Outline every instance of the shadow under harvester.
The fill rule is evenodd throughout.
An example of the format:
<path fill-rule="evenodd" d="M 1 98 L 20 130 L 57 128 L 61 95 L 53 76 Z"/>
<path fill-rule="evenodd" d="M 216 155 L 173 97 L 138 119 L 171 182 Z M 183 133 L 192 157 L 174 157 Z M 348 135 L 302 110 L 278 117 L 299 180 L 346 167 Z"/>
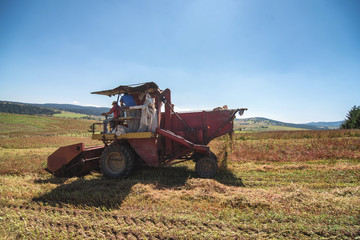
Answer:
<path fill-rule="evenodd" d="M 198 177 L 195 171 L 189 169 L 185 166 L 177 166 L 173 167 L 156 167 L 139 169 L 128 177 L 116 179 L 110 179 L 102 177 L 90 179 L 78 178 L 70 183 L 64 184 L 67 179 L 65 178 L 60 179 L 55 177 L 47 180 L 36 179 L 34 183 L 41 184 L 49 182 L 60 185 L 47 193 L 32 199 L 36 202 L 41 202 L 53 206 L 71 205 L 81 207 L 88 206 L 109 209 L 119 208 L 130 193 L 133 186 L 139 183 L 144 184 L 150 184 L 154 185 L 159 189 L 183 189 L 188 179 Z M 244 185 L 241 179 L 236 177 L 232 172 L 226 169 L 220 169 L 214 180 L 225 185 L 243 187 Z"/>

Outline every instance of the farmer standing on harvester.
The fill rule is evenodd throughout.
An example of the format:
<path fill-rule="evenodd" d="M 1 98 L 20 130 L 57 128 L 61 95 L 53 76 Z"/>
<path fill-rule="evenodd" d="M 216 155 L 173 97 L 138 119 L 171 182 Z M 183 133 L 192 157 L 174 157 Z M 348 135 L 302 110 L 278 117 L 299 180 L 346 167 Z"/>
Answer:
<path fill-rule="evenodd" d="M 127 93 L 126 93 L 121 97 L 120 101 L 121 107 L 118 105 L 117 101 L 113 101 L 112 104 L 113 106 L 108 113 L 103 113 L 100 115 L 106 116 L 112 114 L 114 114 L 113 118 L 108 118 L 103 121 L 104 126 L 103 131 L 104 135 L 108 133 L 108 127 L 107 129 L 108 124 L 116 120 L 117 118 L 122 117 L 124 116 L 124 112 L 122 108 L 123 107 L 129 107 L 134 106 L 136 105 L 135 101 L 133 97 Z"/>
<path fill-rule="evenodd" d="M 108 133 L 107 125 L 111 122 L 115 120 L 123 115 L 123 112 L 119 105 L 118 106 L 117 101 L 113 101 L 112 104 L 113 107 L 111 108 L 109 112 L 105 113 L 103 113 L 100 115 L 106 116 L 114 113 L 113 118 L 106 118 L 103 122 L 103 133 L 106 134 Z"/>

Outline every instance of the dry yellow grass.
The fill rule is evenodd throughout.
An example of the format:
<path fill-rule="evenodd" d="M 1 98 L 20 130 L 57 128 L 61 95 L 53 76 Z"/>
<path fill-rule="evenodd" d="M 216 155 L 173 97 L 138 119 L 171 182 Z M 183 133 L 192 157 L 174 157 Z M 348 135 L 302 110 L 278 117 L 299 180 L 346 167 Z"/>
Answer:
<path fill-rule="evenodd" d="M 235 136 L 237 140 L 231 142 L 224 138 L 211 143 L 212 150 L 220 156 L 220 170 L 215 179 L 198 179 L 192 162 L 171 167 L 139 169 L 126 179 L 107 179 L 97 172 L 82 178 L 59 179 L 41 170 L 46 165 L 46 157 L 58 147 L 79 142 L 85 142 L 87 146 L 99 144 L 66 126 L 64 131 L 48 136 L 36 133 L 31 133 L 30 128 L 21 134 L 12 132 L 2 133 L 0 140 L 0 239 L 264 239 L 357 239 L 360 235 L 360 178 L 359 137 L 351 132 L 316 132 L 280 134 L 273 133 L 246 135 L 247 141 L 240 135 Z M 40 118 L 33 127 L 51 125 L 51 121 Z M 79 124 L 86 130 L 88 122 L 77 122 L 74 126 Z M 70 122 L 53 122 L 58 128 Z"/>
<path fill-rule="evenodd" d="M 97 174 L 80 179 L 74 178 L 65 180 L 57 179 L 44 175 L 31 174 L 24 176 L 0 176 L 0 202 L 2 206 L 0 214 L 3 223 L 0 232 L 4 238 L 37 238 L 41 237 L 52 238 L 170 238 L 225 238 L 290 238 L 294 239 L 313 238 L 332 238 L 353 239 L 360 233 L 359 221 L 360 205 L 360 188 L 357 183 L 344 187 L 330 187 L 321 189 L 315 188 L 306 181 L 276 186 L 259 186 L 253 187 L 245 185 L 241 187 L 222 183 L 221 174 L 219 179 L 201 179 L 192 177 L 193 171 L 189 167 L 184 176 L 172 182 L 167 180 L 166 175 L 182 169 L 176 168 L 157 169 L 153 174 L 154 169 L 144 169 L 122 181 L 103 179 Z M 293 173 L 293 168 L 285 168 L 283 173 L 277 172 L 278 178 Z M 248 169 L 242 165 L 240 173 L 253 170 L 252 166 Z M 316 168 L 325 171 L 320 166 L 327 162 L 316 162 Z M 323 178 L 313 179 L 320 182 Z M 302 173 L 307 176 L 307 169 Z M 344 174 L 352 174 L 342 170 Z"/>

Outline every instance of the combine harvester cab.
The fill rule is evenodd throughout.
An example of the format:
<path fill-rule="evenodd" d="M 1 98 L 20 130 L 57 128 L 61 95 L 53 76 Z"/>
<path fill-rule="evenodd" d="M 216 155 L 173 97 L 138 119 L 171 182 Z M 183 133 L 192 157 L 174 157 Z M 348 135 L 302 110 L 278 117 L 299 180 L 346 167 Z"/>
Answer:
<path fill-rule="evenodd" d="M 60 148 L 48 157 L 47 171 L 58 177 L 84 176 L 93 170 L 101 170 L 105 176 L 112 178 L 124 176 L 130 173 L 136 165 L 141 165 L 157 167 L 170 165 L 191 160 L 196 162 L 196 171 L 202 178 L 211 178 L 215 176 L 218 168 L 217 158 L 215 154 L 211 152 L 207 144 L 215 138 L 233 132 L 233 120 L 238 112 L 241 116 L 246 108 L 233 109 L 219 108 L 209 111 L 204 111 L 180 113 L 175 112 L 171 100 L 171 91 L 167 89 L 161 91 L 155 83 L 151 82 L 140 85 L 120 86 L 111 90 L 99 91 L 92 94 L 111 96 L 118 95 L 117 101 L 119 101 L 120 95 L 126 93 L 132 96 L 136 102 L 137 106 L 123 108 L 126 115 L 115 120 L 110 134 L 96 133 L 96 126 L 104 123 L 95 123 L 92 128 L 93 132 L 92 138 L 102 141 L 104 145 L 100 146 L 85 148 L 83 143 L 73 145 Z M 163 104 L 165 111 L 161 112 Z"/>

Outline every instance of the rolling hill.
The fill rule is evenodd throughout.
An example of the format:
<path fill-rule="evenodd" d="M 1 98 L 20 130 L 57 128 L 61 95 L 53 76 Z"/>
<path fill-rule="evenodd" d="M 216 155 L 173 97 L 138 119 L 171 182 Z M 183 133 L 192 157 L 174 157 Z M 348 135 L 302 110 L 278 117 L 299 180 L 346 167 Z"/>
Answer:
<path fill-rule="evenodd" d="M 321 127 L 326 127 L 330 129 L 335 129 L 339 128 L 342 123 L 342 121 L 336 121 L 334 122 L 314 122 L 306 123 L 306 125 Z"/>
<path fill-rule="evenodd" d="M 36 104 L 4 101 L 0 101 L 0 112 L 10 113 L 25 114 L 34 114 L 53 115 L 62 111 L 66 111 L 66 112 L 83 114 L 91 116 L 100 116 L 104 112 L 108 112 L 109 108 L 104 107 L 100 107 L 82 106 L 70 104 L 58 104 L 52 103 L 40 104 Z M 293 130 L 297 130 L 301 129 L 308 130 L 318 130 L 335 129 L 339 128 L 341 121 L 333 122 L 313 122 L 301 124 L 287 123 L 266 118 L 258 117 L 253 118 L 235 119 L 234 123 L 235 127 L 234 126 L 235 131 L 243 130 L 250 131 L 270 131 Z M 9 106 L 11 106 L 11 111 L 8 110 Z"/>
<path fill-rule="evenodd" d="M 61 112 L 58 110 L 52 109 L 45 107 L 39 106 L 35 106 L 30 104 L 14 102 L 4 101 L 0 101 L 0 112 L 7 113 L 17 114 L 36 115 L 53 115 Z"/>
<path fill-rule="evenodd" d="M 89 115 L 92 115 L 97 116 L 102 114 L 100 113 L 108 112 L 110 108 L 102 107 L 81 106 L 77 105 L 67 104 L 59 104 L 51 103 L 48 103 L 44 104 L 31 104 L 31 105 L 48 108 L 71 112 Z"/>
<path fill-rule="evenodd" d="M 236 131 L 240 130 L 251 131 L 269 131 L 292 130 L 317 130 L 336 129 L 340 127 L 341 121 L 335 122 L 314 122 L 302 124 L 287 123 L 266 118 L 258 117 L 253 118 L 235 119 L 234 124 L 234 130 Z"/>

